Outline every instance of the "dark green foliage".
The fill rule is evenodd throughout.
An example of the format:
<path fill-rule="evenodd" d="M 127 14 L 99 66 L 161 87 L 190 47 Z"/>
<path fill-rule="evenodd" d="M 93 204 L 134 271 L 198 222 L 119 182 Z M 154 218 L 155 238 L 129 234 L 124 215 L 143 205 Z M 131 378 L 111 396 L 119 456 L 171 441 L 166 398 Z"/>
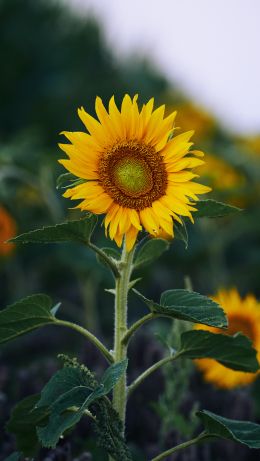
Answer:
<path fill-rule="evenodd" d="M 198 211 L 194 214 L 195 218 L 202 217 L 207 217 L 211 218 L 220 217 L 226 216 L 234 213 L 242 211 L 240 208 L 230 205 L 226 203 L 219 202 L 212 199 L 208 199 L 206 200 L 201 200 L 196 203 L 196 207 Z"/>
<path fill-rule="evenodd" d="M 43 294 L 38 294 L 36 295 L 29 296 L 15 303 L 0 311 L 0 343 L 3 342 L 9 341 L 17 337 L 35 329 L 45 325 L 55 323 L 55 318 L 52 311 L 53 305 L 51 299 L 47 296 Z"/>
<path fill-rule="evenodd" d="M 31 457 L 35 455 L 39 448 L 39 443 L 36 431 L 36 426 L 38 426 L 45 421 L 48 414 L 48 407 L 44 406 L 40 408 L 35 408 L 35 406 L 39 400 L 40 396 L 41 395 L 37 394 L 26 398 L 17 404 L 12 411 L 11 416 L 6 426 L 7 431 L 15 434 L 17 448 L 26 456 Z"/>
<path fill-rule="evenodd" d="M 256 356 L 257 352 L 252 346 L 252 341 L 242 334 L 238 333 L 233 336 L 230 336 L 222 334 L 216 334 L 211 332 L 199 330 L 194 330 L 192 331 L 184 332 L 181 336 L 181 345 L 178 354 L 184 357 L 188 357 L 192 359 L 203 358 L 213 358 L 225 366 L 234 370 L 238 370 L 246 372 L 255 372 L 260 368 Z"/>
<path fill-rule="evenodd" d="M 72 364 L 66 363 L 65 367 L 54 375 L 41 392 L 41 397 L 37 405 L 38 407 L 47 406 L 50 413 L 48 423 L 43 427 L 39 427 L 37 431 L 40 442 L 45 447 L 55 447 L 64 432 L 77 424 L 84 415 L 89 415 L 87 411 L 92 403 L 109 393 L 113 388 L 125 370 L 127 365 L 127 361 L 120 362 L 112 365 L 106 370 L 98 384 L 95 384 L 94 377 L 86 368 L 79 365 L 75 360 Z"/>
<path fill-rule="evenodd" d="M 241 421 L 228 419 L 215 414 L 207 410 L 203 410 L 196 413 L 201 420 L 205 428 L 206 433 L 211 437 L 217 437 L 232 440 L 238 442 L 247 446 L 250 448 L 260 449 L 260 425 L 251 422 L 245 421 Z"/>
<path fill-rule="evenodd" d="M 39 442 L 44 447 L 55 447 L 61 435 L 67 430 L 75 426 L 84 415 L 94 418 L 96 417 L 88 410 L 95 402 L 98 415 L 96 424 L 103 433 L 105 441 L 105 434 L 112 440 L 110 449 L 117 454 L 117 459 L 124 455 L 124 460 L 130 460 L 130 454 L 127 459 L 128 450 L 121 435 L 122 425 L 117 414 L 112 408 L 110 400 L 104 398 L 113 388 L 127 367 L 127 360 L 109 366 L 99 382 L 88 368 L 78 363 L 77 359 L 72 359 L 64 355 L 60 355 L 65 367 L 56 372 L 43 389 L 40 395 L 29 396 L 16 406 L 7 425 L 7 430 L 16 436 L 17 448 L 26 456 L 33 456 L 39 448 Z M 107 418 L 106 425 L 100 426 L 98 420 L 103 412 Z M 103 403 L 99 404 L 101 398 Z"/>
<path fill-rule="evenodd" d="M 97 441 L 100 447 L 104 448 L 114 459 L 116 461 L 131 461 L 132 457 L 129 449 L 128 448 L 122 435 L 122 424 L 119 418 L 117 412 L 113 408 L 111 402 L 107 399 L 104 398 L 100 399 L 91 406 L 91 410 L 95 416 L 95 420 L 92 422 L 95 432 L 97 436 Z"/>
<path fill-rule="evenodd" d="M 147 242 L 143 244 L 137 253 L 134 261 L 134 265 L 136 269 L 142 268 L 152 263 L 157 259 L 169 248 L 169 244 L 166 240 L 157 238 L 159 239 L 151 239 L 147 241 Z"/>
<path fill-rule="evenodd" d="M 10 240 L 11 241 L 17 243 L 55 243 L 73 241 L 80 242 L 87 245 L 89 241 L 97 223 L 97 219 L 96 215 L 89 213 L 85 217 L 79 220 L 70 221 L 59 224 L 52 226 L 45 227 L 41 229 L 37 229 L 20 235 Z"/>
<path fill-rule="evenodd" d="M 160 304 L 146 298 L 140 293 L 134 289 L 133 290 L 138 296 L 149 308 L 154 314 L 188 321 L 195 323 L 200 323 L 223 328 L 227 326 L 227 321 L 223 310 L 219 305 L 209 298 L 198 293 L 182 289 L 170 290 L 164 292 L 161 296 Z"/>
<path fill-rule="evenodd" d="M 21 457 L 19 453 L 17 452 L 15 452 L 13 453 L 3 460 L 4 461 L 19 461 L 19 460 Z"/>
<path fill-rule="evenodd" d="M 174 223 L 174 238 L 176 238 L 179 240 L 183 241 L 186 250 L 188 248 L 189 238 L 186 225 L 184 220 L 182 218 L 182 224 L 176 221 Z"/>

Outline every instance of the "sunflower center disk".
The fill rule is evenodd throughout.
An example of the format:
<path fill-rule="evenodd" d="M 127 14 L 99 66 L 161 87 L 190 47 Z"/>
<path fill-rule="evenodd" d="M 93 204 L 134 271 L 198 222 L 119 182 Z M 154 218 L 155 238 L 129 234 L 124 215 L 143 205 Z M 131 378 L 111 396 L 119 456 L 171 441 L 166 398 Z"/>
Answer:
<path fill-rule="evenodd" d="M 157 200 L 165 194 L 167 186 L 167 175 L 162 157 L 158 154 L 152 146 L 135 141 L 123 141 L 115 145 L 101 156 L 98 169 L 100 183 L 106 192 L 113 198 L 114 202 L 121 206 L 133 209 L 140 210 L 151 206 L 154 201 Z"/>
<path fill-rule="evenodd" d="M 127 158 L 120 159 L 116 164 L 114 168 L 114 177 L 115 183 L 119 189 L 127 195 L 136 197 L 147 194 L 152 188 L 153 186 L 153 180 L 151 171 L 147 163 L 141 159 L 133 158 L 129 158 L 125 157 Z"/>

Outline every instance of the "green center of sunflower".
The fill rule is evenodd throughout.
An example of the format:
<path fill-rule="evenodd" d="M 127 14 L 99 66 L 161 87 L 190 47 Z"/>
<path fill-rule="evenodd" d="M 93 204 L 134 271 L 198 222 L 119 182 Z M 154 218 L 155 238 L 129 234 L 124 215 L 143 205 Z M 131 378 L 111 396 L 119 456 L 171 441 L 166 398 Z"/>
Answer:
<path fill-rule="evenodd" d="M 167 186 L 167 175 L 163 159 L 160 155 L 152 146 L 136 141 L 121 141 L 113 146 L 107 151 L 100 156 L 98 171 L 100 183 L 105 191 L 113 198 L 114 202 L 124 207 L 140 210 L 151 206 L 153 202 L 157 200 L 165 194 Z"/>
<path fill-rule="evenodd" d="M 153 185 L 153 180 L 151 172 L 148 165 L 144 160 L 132 157 L 127 157 L 119 160 L 116 164 L 114 168 L 114 174 L 115 184 L 127 195 L 133 195 L 136 197 L 144 194 L 150 191 Z"/>

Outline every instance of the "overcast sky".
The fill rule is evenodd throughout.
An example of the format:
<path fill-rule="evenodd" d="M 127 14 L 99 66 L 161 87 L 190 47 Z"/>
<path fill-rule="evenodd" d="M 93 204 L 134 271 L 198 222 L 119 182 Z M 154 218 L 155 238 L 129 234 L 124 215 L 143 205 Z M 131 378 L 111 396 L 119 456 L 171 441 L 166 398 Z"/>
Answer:
<path fill-rule="evenodd" d="M 101 18 L 105 28 L 107 39 L 119 55 L 131 54 L 137 50 L 139 54 L 148 54 L 170 80 L 174 80 L 196 101 L 214 112 L 230 128 L 238 132 L 249 133 L 260 132 L 260 0 L 61 0 L 71 4 L 81 12 L 91 9 Z"/>

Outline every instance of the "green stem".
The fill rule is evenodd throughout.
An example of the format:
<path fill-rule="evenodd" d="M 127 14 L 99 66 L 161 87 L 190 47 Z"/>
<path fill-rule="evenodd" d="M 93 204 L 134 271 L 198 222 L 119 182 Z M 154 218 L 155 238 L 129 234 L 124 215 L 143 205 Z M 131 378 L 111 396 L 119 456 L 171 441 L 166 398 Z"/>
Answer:
<path fill-rule="evenodd" d="M 127 252 L 124 244 L 120 263 L 121 273 L 121 277 L 116 279 L 115 296 L 115 320 L 114 343 L 114 357 L 115 363 L 124 360 L 127 356 L 127 346 L 123 343 L 122 339 L 125 335 L 127 331 L 127 300 L 130 280 L 132 269 L 132 265 L 134 250 Z M 126 373 L 125 372 L 114 388 L 113 399 L 113 406 L 118 413 L 123 424 L 123 429 L 125 425 L 126 402 L 127 398 Z"/>
<path fill-rule="evenodd" d="M 157 362 L 146 370 L 140 375 L 133 382 L 128 388 L 128 396 L 130 396 L 133 391 L 149 376 L 154 372 L 160 368 L 162 366 L 178 358 L 178 357 L 177 353 L 175 356 L 169 356 L 164 358 Z"/>
<path fill-rule="evenodd" d="M 165 451 L 156 457 L 151 460 L 152 461 L 160 461 L 172 454 L 188 447 L 199 442 L 204 439 L 208 436 L 207 433 L 203 432 L 196 437 L 192 439 L 191 440 L 178 445 L 166 451 Z"/>
<path fill-rule="evenodd" d="M 75 330 L 76 331 L 81 334 L 95 345 L 100 351 L 104 356 L 109 363 L 113 363 L 114 362 L 114 358 L 113 356 L 98 338 L 90 332 L 84 328 L 79 325 L 76 324 L 68 321 L 57 319 L 56 318 L 54 325 L 58 325 L 67 327 Z"/>
<path fill-rule="evenodd" d="M 136 331 L 141 326 L 148 321 L 149 321 L 158 317 L 157 315 L 153 313 L 149 313 L 134 323 L 127 331 L 122 340 L 125 345 L 127 345 L 129 342 L 132 336 Z"/>

